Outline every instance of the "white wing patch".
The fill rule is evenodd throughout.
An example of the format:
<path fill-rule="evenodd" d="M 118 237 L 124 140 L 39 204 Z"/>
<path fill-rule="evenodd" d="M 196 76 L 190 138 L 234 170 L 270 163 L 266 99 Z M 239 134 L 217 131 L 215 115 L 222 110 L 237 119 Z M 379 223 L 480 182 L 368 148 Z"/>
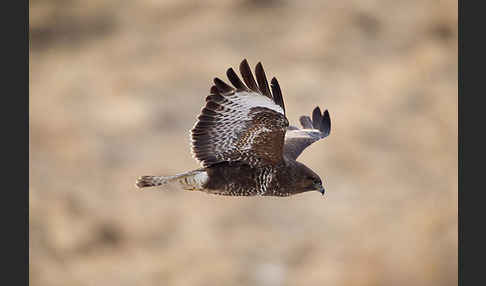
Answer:
<path fill-rule="evenodd" d="M 277 164 L 282 158 L 283 144 L 288 121 L 285 115 L 285 108 L 280 87 L 276 78 L 272 78 L 270 87 L 261 63 L 255 66 L 256 81 L 246 60 L 243 60 L 239 68 L 244 81 L 242 81 L 231 67 L 226 73 L 234 88 L 218 78 L 214 78 L 214 85 L 210 90 L 210 94 L 206 98 L 206 105 L 202 110 L 197 122 L 191 131 L 192 145 L 192 155 L 206 167 L 224 161 L 244 161 L 250 164 Z"/>
<path fill-rule="evenodd" d="M 192 141 L 192 156 L 204 164 L 210 164 L 222 161 L 231 161 L 244 160 L 251 152 L 256 140 L 268 135 L 274 131 L 274 126 L 267 126 L 260 123 L 257 127 L 253 121 L 257 114 L 268 113 L 279 114 L 282 118 L 282 122 L 286 121 L 283 109 L 269 98 L 260 94 L 252 92 L 240 91 L 223 97 L 219 99 L 215 108 L 208 110 L 203 109 L 202 116 L 191 131 Z M 263 108 L 255 112 L 253 109 Z M 207 104 L 206 108 L 211 107 Z"/>
<path fill-rule="evenodd" d="M 227 99 L 239 105 L 249 111 L 252 107 L 263 107 L 268 108 L 277 112 L 284 114 L 284 110 L 280 106 L 276 104 L 269 98 L 261 95 L 257 93 L 252 92 L 240 91 L 242 92 L 237 92 L 233 95 L 229 96 L 226 96 Z"/>
<path fill-rule="evenodd" d="M 285 138 L 306 138 L 319 139 L 324 137 L 322 133 L 318 130 L 314 129 L 300 129 L 296 130 L 290 130 L 286 132 Z"/>

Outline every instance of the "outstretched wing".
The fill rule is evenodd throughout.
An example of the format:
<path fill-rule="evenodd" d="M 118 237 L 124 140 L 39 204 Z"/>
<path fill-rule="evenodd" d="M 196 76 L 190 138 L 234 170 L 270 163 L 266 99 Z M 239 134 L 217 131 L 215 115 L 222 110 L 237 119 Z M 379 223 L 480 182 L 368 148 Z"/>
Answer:
<path fill-rule="evenodd" d="M 322 115 L 320 108 L 316 107 L 313 111 L 312 115 L 312 119 L 308 116 L 300 116 L 300 122 L 303 128 L 301 129 L 297 127 L 290 126 L 285 136 L 284 154 L 287 158 L 295 160 L 303 151 L 307 147 L 313 143 L 328 136 L 330 134 L 331 124 L 329 113 L 326 109 Z"/>
<path fill-rule="evenodd" d="M 246 59 L 240 64 L 240 70 L 244 83 L 240 79 L 231 67 L 227 71 L 227 75 L 234 88 L 218 78 L 214 78 L 214 85 L 210 90 L 210 95 L 206 97 L 206 105 L 202 110 L 197 122 L 191 131 L 192 141 L 192 151 L 196 159 L 200 161 L 204 167 L 224 161 L 243 161 L 253 166 L 271 164 L 277 164 L 283 159 L 283 148 L 285 133 L 288 123 L 285 112 L 281 91 L 277 81 L 274 77 L 271 82 L 271 92 L 261 63 L 257 64 L 255 70 L 256 82 Z"/>

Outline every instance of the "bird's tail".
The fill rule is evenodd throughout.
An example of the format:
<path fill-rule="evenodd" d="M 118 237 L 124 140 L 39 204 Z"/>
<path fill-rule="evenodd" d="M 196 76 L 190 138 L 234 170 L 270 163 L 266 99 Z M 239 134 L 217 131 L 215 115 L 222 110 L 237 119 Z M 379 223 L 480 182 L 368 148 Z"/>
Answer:
<path fill-rule="evenodd" d="M 203 190 L 204 186 L 207 182 L 208 178 L 207 171 L 200 169 L 172 176 L 142 176 L 138 178 L 135 185 L 139 188 L 153 187 L 160 186 L 167 187 L 174 184 L 179 187 L 181 187 L 185 190 Z"/>

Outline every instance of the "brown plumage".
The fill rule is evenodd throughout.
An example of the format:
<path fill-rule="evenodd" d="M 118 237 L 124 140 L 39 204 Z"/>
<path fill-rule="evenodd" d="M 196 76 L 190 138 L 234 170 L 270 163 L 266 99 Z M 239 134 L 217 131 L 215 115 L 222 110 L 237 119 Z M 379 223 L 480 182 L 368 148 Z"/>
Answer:
<path fill-rule="evenodd" d="M 270 87 L 269 85 L 262 64 L 258 63 L 255 68 L 256 82 L 246 59 L 241 62 L 239 69 L 243 80 L 230 67 L 226 74 L 233 87 L 216 77 L 206 102 L 191 133 L 193 155 L 202 164 L 202 168 L 173 176 L 143 176 L 137 179 L 136 186 L 140 188 L 174 184 L 187 190 L 196 190 L 218 195 L 245 196 L 259 195 L 272 196 L 287 196 L 312 190 L 316 190 L 324 194 L 321 178 L 310 169 L 296 160 L 305 148 L 314 142 L 329 135 L 331 126 L 329 114 L 326 109 L 323 114 L 318 106 L 314 109 L 311 117 L 301 115 L 300 122 L 303 128 L 290 126 L 285 115 L 285 109 L 281 90 L 276 78 L 272 78 Z"/>

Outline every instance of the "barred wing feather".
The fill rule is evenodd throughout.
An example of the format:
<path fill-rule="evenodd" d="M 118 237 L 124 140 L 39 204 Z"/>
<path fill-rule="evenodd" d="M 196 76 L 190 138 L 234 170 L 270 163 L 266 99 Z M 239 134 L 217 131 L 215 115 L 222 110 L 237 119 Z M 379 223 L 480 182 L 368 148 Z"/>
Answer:
<path fill-rule="evenodd" d="M 269 164 L 276 165 L 283 159 L 283 148 L 286 128 L 288 127 L 288 121 L 286 117 L 282 96 L 277 80 L 273 78 L 271 82 L 271 92 L 262 66 L 259 62 L 255 68 L 256 82 L 246 59 L 240 65 L 243 82 L 231 68 L 227 70 L 227 75 L 233 87 L 218 78 L 214 79 L 214 85 L 206 99 L 206 103 L 194 127 L 191 131 L 192 143 L 192 152 L 197 160 L 205 167 L 224 161 L 242 161 L 253 166 Z"/>

